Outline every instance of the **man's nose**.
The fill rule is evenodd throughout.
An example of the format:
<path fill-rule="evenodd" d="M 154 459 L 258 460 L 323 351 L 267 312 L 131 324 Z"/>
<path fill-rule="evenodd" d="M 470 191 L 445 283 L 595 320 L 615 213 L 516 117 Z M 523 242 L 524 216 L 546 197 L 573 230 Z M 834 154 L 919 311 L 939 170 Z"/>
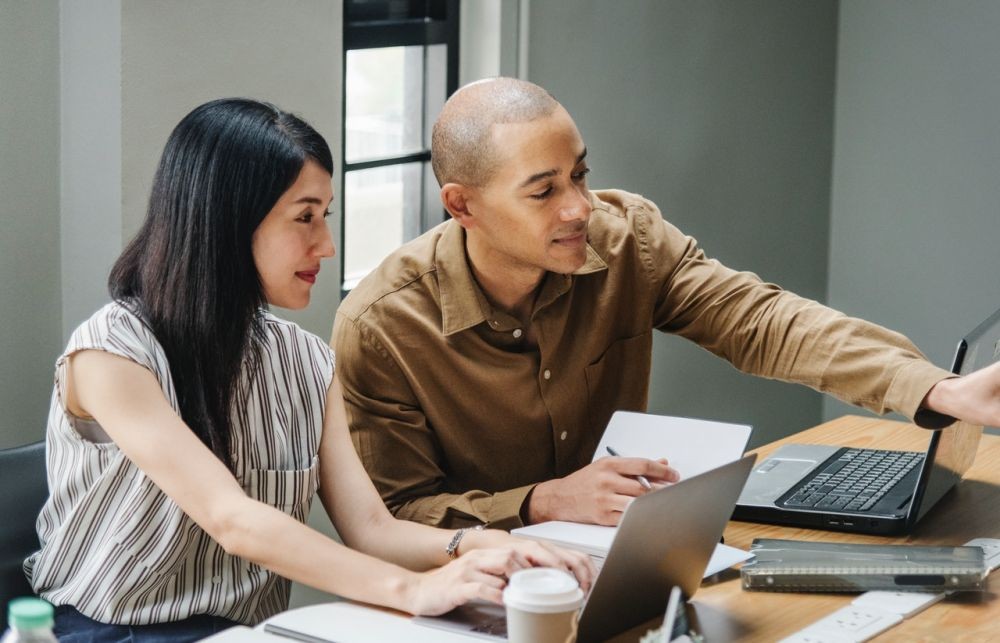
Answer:
<path fill-rule="evenodd" d="M 562 206 L 560 212 L 560 216 L 561 220 L 568 222 L 576 220 L 586 220 L 589 216 L 591 209 L 591 204 L 589 198 L 589 192 L 574 189 L 568 191 L 567 200 Z"/>

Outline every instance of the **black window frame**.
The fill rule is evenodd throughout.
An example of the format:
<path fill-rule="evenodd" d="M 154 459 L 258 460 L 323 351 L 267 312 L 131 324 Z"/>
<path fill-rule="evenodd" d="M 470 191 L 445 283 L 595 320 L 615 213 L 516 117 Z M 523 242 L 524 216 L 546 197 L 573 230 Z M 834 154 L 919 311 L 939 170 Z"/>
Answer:
<path fill-rule="evenodd" d="M 350 163 L 346 161 L 347 51 L 402 46 L 415 46 L 446 45 L 446 97 L 458 89 L 460 24 L 459 19 L 460 0 L 343 0 L 343 45 L 342 68 L 343 90 L 341 94 L 341 188 L 339 197 L 340 211 L 340 251 L 341 299 L 350 291 L 345 286 L 345 259 L 347 246 L 345 196 L 348 172 L 419 162 L 423 163 L 425 172 L 431 157 L 430 150 L 366 160 Z M 421 184 L 421 204 L 426 203 L 426 179 Z M 425 212 L 421 222 L 430 219 Z M 422 140 L 427 141 L 426 132 Z M 446 217 L 442 209 L 442 220 Z"/>

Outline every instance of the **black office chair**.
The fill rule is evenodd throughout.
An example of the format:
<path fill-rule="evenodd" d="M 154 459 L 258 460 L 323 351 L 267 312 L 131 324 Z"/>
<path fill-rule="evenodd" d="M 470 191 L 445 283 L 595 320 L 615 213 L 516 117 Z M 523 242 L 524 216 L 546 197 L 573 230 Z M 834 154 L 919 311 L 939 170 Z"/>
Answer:
<path fill-rule="evenodd" d="M 7 604 L 13 597 L 33 595 L 33 591 L 24 574 L 22 565 L 25 558 L 39 548 L 35 524 L 39 513 L 48 496 L 45 457 L 45 442 L 41 441 L 24 446 L 0 450 L 0 618 L 0 632 L 7 627 Z"/>

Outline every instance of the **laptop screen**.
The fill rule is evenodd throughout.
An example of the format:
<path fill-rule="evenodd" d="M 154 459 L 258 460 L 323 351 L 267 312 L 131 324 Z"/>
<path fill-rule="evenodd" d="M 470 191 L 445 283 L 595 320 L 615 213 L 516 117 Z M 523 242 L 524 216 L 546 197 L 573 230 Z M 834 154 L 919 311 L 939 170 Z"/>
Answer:
<path fill-rule="evenodd" d="M 918 520 L 953 486 L 957 483 L 969 468 L 975 457 L 983 427 L 963 422 L 958 422 L 935 433 L 929 449 L 927 461 L 932 467 L 923 495 L 919 502 Z M 965 375 L 982 368 L 1000 359 L 1000 309 L 971 332 L 959 343 L 952 369 L 955 374 Z"/>

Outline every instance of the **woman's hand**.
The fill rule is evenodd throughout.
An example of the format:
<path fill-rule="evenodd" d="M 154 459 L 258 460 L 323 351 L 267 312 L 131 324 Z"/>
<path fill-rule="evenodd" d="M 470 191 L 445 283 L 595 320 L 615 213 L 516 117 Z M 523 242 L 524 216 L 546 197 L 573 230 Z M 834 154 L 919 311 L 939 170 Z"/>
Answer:
<path fill-rule="evenodd" d="M 510 575 L 519 570 L 532 567 L 550 567 L 564 570 L 576 576 L 584 592 L 589 588 L 596 573 L 589 555 L 511 536 L 503 532 L 490 530 L 482 532 L 468 532 L 462 542 L 460 557 L 444 566 L 419 575 L 410 592 L 407 610 L 415 614 L 435 615 L 444 613 L 469 601 L 478 599 L 501 604 L 503 591 Z"/>
<path fill-rule="evenodd" d="M 489 530 L 466 532 L 456 552 L 460 555 L 477 549 L 513 547 L 531 564 L 527 566 L 548 567 L 562 569 L 575 576 L 585 592 L 589 590 L 591 584 L 597 573 L 590 556 L 584 553 L 559 547 L 547 543 L 521 538 L 500 530 L 489 529 Z"/>

